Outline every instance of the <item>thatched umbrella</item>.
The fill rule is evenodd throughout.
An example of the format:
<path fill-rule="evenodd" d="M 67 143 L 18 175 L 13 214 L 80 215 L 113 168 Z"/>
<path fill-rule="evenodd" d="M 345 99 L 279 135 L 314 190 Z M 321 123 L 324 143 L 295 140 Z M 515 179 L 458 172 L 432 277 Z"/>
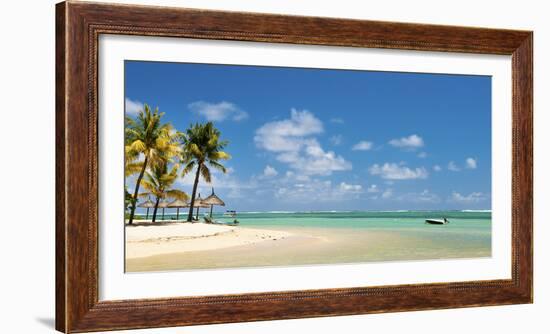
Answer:
<path fill-rule="evenodd" d="M 197 209 L 196 214 L 196 220 L 200 219 L 199 218 L 199 208 L 207 208 L 211 207 L 209 205 L 204 203 L 203 201 L 205 201 L 200 197 L 200 193 L 199 193 L 197 198 L 195 198 L 194 205 Z"/>
<path fill-rule="evenodd" d="M 168 202 L 163 200 L 164 201 L 161 201 L 158 205 L 159 208 L 162 208 L 162 220 L 164 220 L 165 210 L 166 207 L 168 207 Z"/>
<path fill-rule="evenodd" d="M 189 207 L 189 205 L 187 202 L 177 199 L 167 205 L 168 208 L 177 208 L 177 215 L 176 220 L 179 220 L 179 209 Z"/>
<path fill-rule="evenodd" d="M 145 208 L 147 208 L 146 215 L 146 220 L 148 219 L 149 209 L 155 207 L 155 203 L 148 199 L 148 200 L 139 204 L 138 203 L 138 207 Z"/>
<path fill-rule="evenodd" d="M 212 217 L 213 205 L 225 206 L 225 203 L 218 197 L 216 195 L 214 191 L 214 188 L 212 188 L 212 194 L 208 197 L 202 201 L 202 203 L 210 205 L 210 217 Z"/>

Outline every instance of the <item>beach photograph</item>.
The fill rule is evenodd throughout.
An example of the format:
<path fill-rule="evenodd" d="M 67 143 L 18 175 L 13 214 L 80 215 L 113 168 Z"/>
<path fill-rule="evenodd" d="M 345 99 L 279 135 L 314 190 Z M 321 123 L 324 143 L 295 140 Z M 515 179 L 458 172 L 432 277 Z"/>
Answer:
<path fill-rule="evenodd" d="M 125 91 L 124 164 L 125 180 L 124 195 L 125 272 L 138 272 L 368 263 L 386 261 L 431 261 L 454 259 L 488 258 L 492 256 L 491 181 L 491 76 L 486 76 L 218 64 L 180 63 L 127 60 L 124 65 Z"/>

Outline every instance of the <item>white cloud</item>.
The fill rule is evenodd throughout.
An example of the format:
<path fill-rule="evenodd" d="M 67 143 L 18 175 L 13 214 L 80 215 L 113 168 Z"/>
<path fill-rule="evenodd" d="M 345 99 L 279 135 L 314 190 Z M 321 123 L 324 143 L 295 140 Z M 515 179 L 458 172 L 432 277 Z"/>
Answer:
<path fill-rule="evenodd" d="M 335 171 L 343 171 L 352 169 L 352 165 L 341 156 L 332 151 L 325 151 L 314 136 L 320 134 L 324 131 L 322 122 L 308 111 L 298 111 L 292 108 L 290 119 L 270 122 L 265 124 L 257 130 L 254 139 L 257 147 L 276 154 L 276 159 L 288 165 L 302 174 L 309 175 L 329 175 Z"/>
<path fill-rule="evenodd" d="M 370 193 L 378 193 L 380 190 L 376 184 L 374 184 L 370 185 L 367 189 L 367 192 Z"/>
<path fill-rule="evenodd" d="M 298 156 L 294 161 L 289 161 L 291 167 L 301 171 L 306 174 L 315 175 L 329 175 L 335 171 L 344 171 L 352 169 L 352 165 L 342 157 L 337 155 L 331 151 L 325 152 L 316 140 L 312 140 L 311 142 L 307 142 L 304 149 L 305 155 Z M 279 160 L 284 161 L 284 158 Z"/>
<path fill-rule="evenodd" d="M 233 167 L 227 166 L 226 167 L 226 173 L 224 173 L 221 171 L 217 169 L 213 168 L 209 168 L 210 171 L 212 175 L 227 175 L 231 174 L 235 172 L 235 170 Z M 193 175 L 194 177 L 194 174 Z"/>
<path fill-rule="evenodd" d="M 454 161 L 450 161 L 447 166 L 448 170 L 452 171 L 457 172 L 461 170 L 456 164 Z"/>
<path fill-rule="evenodd" d="M 374 164 L 369 169 L 370 175 L 380 175 L 383 179 L 396 180 L 419 179 L 425 179 L 429 176 L 427 170 L 423 167 L 411 169 L 411 168 L 394 163 L 386 163 L 382 165 Z"/>
<path fill-rule="evenodd" d="M 203 101 L 198 101 L 191 103 L 187 106 L 191 111 L 205 118 L 209 121 L 223 121 L 227 119 L 230 119 L 234 121 L 240 121 L 248 118 L 248 114 L 232 103 L 224 101 L 217 103 L 211 103 Z"/>
<path fill-rule="evenodd" d="M 343 124 L 344 122 L 344 120 L 340 118 L 332 118 L 331 117 L 330 122 L 338 124 Z"/>
<path fill-rule="evenodd" d="M 372 149 L 373 145 L 373 143 L 368 141 L 360 141 L 352 147 L 352 150 L 356 150 L 365 151 Z"/>
<path fill-rule="evenodd" d="M 291 118 L 279 121 L 270 122 L 265 124 L 257 130 L 254 139 L 257 146 L 266 150 L 273 152 L 282 152 L 295 151 L 304 144 L 304 137 L 306 137 L 322 133 L 324 130 L 322 122 L 308 111 L 298 111 L 292 108 L 291 113 Z"/>
<path fill-rule="evenodd" d="M 411 202 L 416 203 L 437 203 L 441 201 L 440 197 L 436 194 L 433 193 L 426 189 L 421 192 L 413 192 L 400 195 L 397 199 L 401 201 Z"/>
<path fill-rule="evenodd" d="M 340 190 L 346 192 L 362 192 L 362 186 L 360 185 L 352 184 L 348 184 L 344 182 L 341 182 L 340 185 Z"/>
<path fill-rule="evenodd" d="M 453 192 L 451 196 L 450 201 L 454 202 L 465 203 L 477 203 L 488 199 L 488 196 L 480 192 L 473 192 L 467 195 L 463 195 L 457 192 Z"/>
<path fill-rule="evenodd" d="M 383 192 L 381 196 L 383 199 L 387 199 L 391 197 L 392 197 L 393 193 L 393 191 L 390 187 L 389 189 L 387 189 Z"/>
<path fill-rule="evenodd" d="M 466 159 L 466 168 L 471 169 L 476 169 L 477 167 L 477 161 L 473 158 L 470 157 Z"/>
<path fill-rule="evenodd" d="M 273 177 L 278 175 L 278 173 L 276 169 L 268 165 L 264 168 L 263 175 L 263 176 L 268 177 Z"/>
<path fill-rule="evenodd" d="M 393 139 L 389 141 L 389 144 L 395 147 L 412 150 L 419 148 L 424 146 L 424 142 L 422 138 L 419 136 L 415 134 L 414 134 L 407 137 L 403 137 L 398 139 Z"/>
<path fill-rule="evenodd" d="M 198 190 L 204 198 L 211 193 L 211 187 L 215 188 L 217 194 L 226 201 L 227 206 L 252 204 L 262 205 L 267 200 L 271 200 L 281 205 L 301 206 L 313 204 L 326 203 L 321 206 L 329 208 L 335 204 L 360 199 L 365 192 L 363 186 L 354 182 L 333 182 L 323 177 L 305 174 L 298 170 L 278 171 L 270 165 L 265 165 L 264 169 L 257 175 L 251 175 L 246 179 L 239 179 L 235 172 L 224 174 L 212 169 L 212 184 L 207 184 L 201 176 Z M 195 174 L 192 170 L 186 177 L 177 179 L 177 187 L 187 192 L 191 192 Z M 269 178 L 265 175 L 274 175 Z"/>
<path fill-rule="evenodd" d="M 143 108 L 144 104 L 139 101 L 133 100 L 126 98 L 125 101 L 125 113 L 130 116 L 136 116 Z"/>
<path fill-rule="evenodd" d="M 329 138 L 330 143 L 334 146 L 338 146 L 342 144 L 343 140 L 343 136 L 341 135 L 335 135 Z"/>
<path fill-rule="evenodd" d="M 332 204 L 338 201 L 347 201 L 359 198 L 363 192 L 362 185 L 344 183 L 334 184 L 329 180 L 324 180 L 317 178 L 311 178 L 306 182 L 300 182 L 292 173 L 288 178 L 277 180 L 277 183 L 273 185 L 274 190 L 274 197 L 282 202 L 301 203 L 313 203 L 326 202 Z"/>
<path fill-rule="evenodd" d="M 438 165 L 434 165 L 433 168 L 434 171 L 438 172 L 442 170 L 442 168 Z"/>
<path fill-rule="evenodd" d="M 228 194 L 227 195 L 228 198 L 233 199 L 241 199 L 246 198 L 245 193 L 244 195 L 240 188 L 238 188 L 234 187 L 236 188 L 231 188 Z"/>
<path fill-rule="evenodd" d="M 417 157 L 422 158 L 426 158 L 428 156 L 426 152 L 421 152 L 417 154 Z"/>

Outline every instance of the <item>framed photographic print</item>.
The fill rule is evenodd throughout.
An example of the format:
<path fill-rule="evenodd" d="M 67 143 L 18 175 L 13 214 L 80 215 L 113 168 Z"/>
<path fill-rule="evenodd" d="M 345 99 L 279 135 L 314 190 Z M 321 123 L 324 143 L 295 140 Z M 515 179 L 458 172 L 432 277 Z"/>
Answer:
<path fill-rule="evenodd" d="M 63 333 L 171 326 L 526 303 L 532 303 L 532 32 L 522 31 L 168 8 L 90 3 L 69 1 L 57 4 L 56 153 L 56 328 Z"/>

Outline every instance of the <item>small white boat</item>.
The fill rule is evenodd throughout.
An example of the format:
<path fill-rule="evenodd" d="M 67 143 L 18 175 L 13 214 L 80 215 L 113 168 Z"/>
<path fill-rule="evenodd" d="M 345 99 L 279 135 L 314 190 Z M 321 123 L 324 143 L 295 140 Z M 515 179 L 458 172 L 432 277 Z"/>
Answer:
<path fill-rule="evenodd" d="M 444 225 L 449 223 L 449 222 L 446 217 L 442 219 L 426 219 L 425 222 L 427 224 Z"/>

